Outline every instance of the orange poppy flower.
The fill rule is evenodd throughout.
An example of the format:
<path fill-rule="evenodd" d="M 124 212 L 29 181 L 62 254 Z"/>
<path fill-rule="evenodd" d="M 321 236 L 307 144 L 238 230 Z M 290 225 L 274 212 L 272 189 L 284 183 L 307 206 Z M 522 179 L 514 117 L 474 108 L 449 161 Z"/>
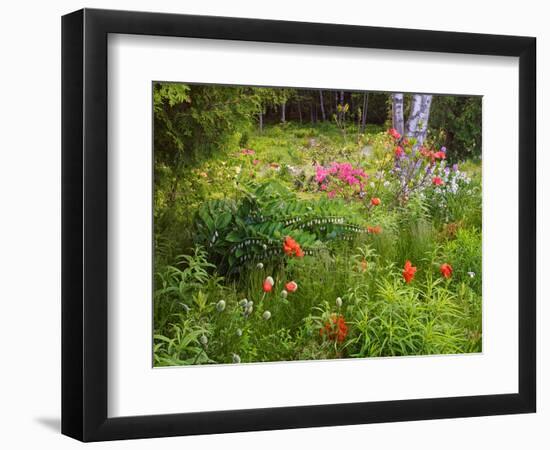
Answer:
<path fill-rule="evenodd" d="M 412 266 L 412 264 L 408 259 L 405 263 L 403 272 L 402 273 L 404 279 L 407 284 L 411 282 L 413 279 L 417 270 L 416 266 Z"/>

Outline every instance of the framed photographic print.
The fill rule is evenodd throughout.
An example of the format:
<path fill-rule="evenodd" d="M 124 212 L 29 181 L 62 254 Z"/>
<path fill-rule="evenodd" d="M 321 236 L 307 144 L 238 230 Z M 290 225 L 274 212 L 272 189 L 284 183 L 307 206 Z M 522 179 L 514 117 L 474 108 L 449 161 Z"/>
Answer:
<path fill-rule="evenodd" d="M 62 174 L 63 178 L 62 433 L 84 441 L 108 440 L 535 412 L 536 401 L 535 322 L 535 87 L 535 38 L 308 23 L 84 9 L 62 17 Z"/>

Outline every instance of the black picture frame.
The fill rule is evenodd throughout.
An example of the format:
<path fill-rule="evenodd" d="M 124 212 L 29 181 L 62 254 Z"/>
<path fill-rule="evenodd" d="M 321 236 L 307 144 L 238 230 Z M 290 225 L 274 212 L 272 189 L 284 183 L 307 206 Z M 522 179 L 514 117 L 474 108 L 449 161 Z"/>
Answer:
<path fill-rule="evenodd" d="M 264 20 L 84 9 L 62 17 L 62 433 L 83 441 L 90 441 L 217 433 L 386 422 L 535 412 L 536 404 L 536 96 L 536 38 L 524 37 Z M 519 168 L 519 293 L 519 384 L 517 393 L 473 396 L 271 408 L 109 418 L 107 414 L 108 387 L 107 294 L 107 98 L 107 36 L 111 33 L 284 43 L 519 57 Z"/>

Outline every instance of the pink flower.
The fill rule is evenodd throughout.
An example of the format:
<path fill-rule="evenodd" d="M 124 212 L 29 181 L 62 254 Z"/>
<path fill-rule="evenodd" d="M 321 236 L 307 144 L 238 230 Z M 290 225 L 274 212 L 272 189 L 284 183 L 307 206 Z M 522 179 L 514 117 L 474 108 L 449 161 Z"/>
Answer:
<path fill-rule="evenodd" d="M 332 199 L 333 198 L 336 196 L 336 191 L 332 190 L 333 191 L 330 191 L 327 193 L 328 197 Z"/>
<path fill-rule="evenodd" d="M 439 186 L 443 185 L 444 183 L 442 179 L 440 177 L 436 176 L 437 177 L 433 177 L 432 182 L 434 185 Z"/>
<path fill-rule="evenodd" d="M 242 149 L 241 152 L 242 154 L 247 155 L 251 155 L 255 154 L 255 151 L 251 149 Z"/>
<path fill-rule="evenodd" d="M 402 147 L 401 146 L 397 146 L 395 150 L 395 156 L 398 158 L 402 157 L 404 155 L 404 151 Z"/>

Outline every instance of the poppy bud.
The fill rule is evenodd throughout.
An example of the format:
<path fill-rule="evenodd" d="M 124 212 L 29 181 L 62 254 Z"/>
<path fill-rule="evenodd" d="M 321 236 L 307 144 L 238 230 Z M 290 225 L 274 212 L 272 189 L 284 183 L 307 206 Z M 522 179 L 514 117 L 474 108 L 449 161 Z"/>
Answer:
<path fill-rule="evenodd" d="M 232 362 L 236 364 L 239 364 L 241 361 L 241 359 L 239 355 L 235 354 L 233 354 L 232 357 Z"/>
<path fill-rule="evenodd" d="M 339 297 L 337 297 L 336 300 L 336 304 L 339 309 L 342 305 L 342 299 Z"/>
<path fill-rule="evenodd" d="M 225 310 L 226 304 L 224 300 L 220 300 L 216 305 L 216 308 L 218 312 L 221 312 Z"/>
<path fill-rule="evenodd" d="M 282 298 L 287 298 L 288 292 L 286 290 L 282 290 L 280 295 L 281 295 Z"/>
<path fill-rule="evenodd" d="M 271 318 L 271 314 L 269 310 L 268 312 L 267 309 L 263 314 L 262 316 L 264 320 L 269 320 Z"/>
<path fill-rule="evenodd" d="M 208 339 L 206 335 L 201 335 L 200 339 L 200 343 L 203 345 L 207 345 L 208 341 Z"/>
<path fill-rule="evenodd" d="M 261 270 L 261 268 L 262 270 L 264 266 L 263 263 L 259 262 L 257 265 L 257 268 Z"/>

